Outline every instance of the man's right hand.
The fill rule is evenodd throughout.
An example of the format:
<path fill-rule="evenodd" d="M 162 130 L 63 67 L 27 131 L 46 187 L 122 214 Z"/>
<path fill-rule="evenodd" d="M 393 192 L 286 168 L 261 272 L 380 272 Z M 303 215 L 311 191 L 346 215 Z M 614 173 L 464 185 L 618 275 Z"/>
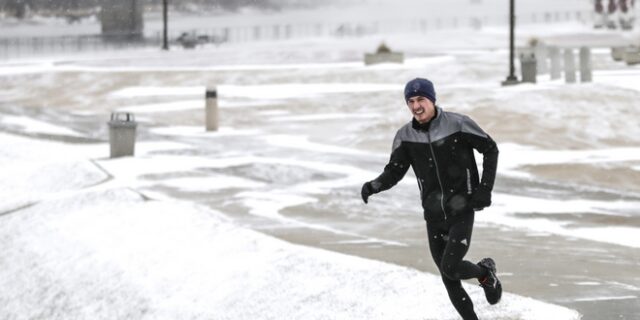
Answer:
<path fill-rule="evenodd" d="M 371 182 L 367 182 L 363 184 L 361 192 L 361 195 L 364 202 L 366 204 L 368 203 L 368 199 L 374 192 L 373 193 L 373 188 L 371 184 Z"/>
<path fill-rule="evenodd" d="M 480 211 L 487 207 L 491 206 L 491 191 L 484 187 L 480 186 L 473 194 L 470 202 L 470 206 L 476 211 Z"/>

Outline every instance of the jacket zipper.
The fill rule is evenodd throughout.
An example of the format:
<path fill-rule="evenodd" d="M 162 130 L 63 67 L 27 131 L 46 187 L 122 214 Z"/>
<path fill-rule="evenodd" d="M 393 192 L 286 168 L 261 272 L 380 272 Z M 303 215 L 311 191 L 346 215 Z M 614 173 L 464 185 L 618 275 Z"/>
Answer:
<path fill-rule="evenodd" d="M 467 177 L 467 194 L 471 195 L 472 194 L 472 190 L 471 179 L 470 171 L 467 167 L 466 171 Z"/>
<path fill-rule="evenodd" d="M 446 211 L 444 205 L 444 191 L 442 181 L 439 172 L 439 170 L 433 147 L 431 142 L 430 131 L 427 130 L 427 133 L 429 145 L 433 159 L 436 169 L 436 173 L 441 192 L 441 200 L 440 198 L 441 206 L 445 219 L 446 221 L 447 217 Z"/>

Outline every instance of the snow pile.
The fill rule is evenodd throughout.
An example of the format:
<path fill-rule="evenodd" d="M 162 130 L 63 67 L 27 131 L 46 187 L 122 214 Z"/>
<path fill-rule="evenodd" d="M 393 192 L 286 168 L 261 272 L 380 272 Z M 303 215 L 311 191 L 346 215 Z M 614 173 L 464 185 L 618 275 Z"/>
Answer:
<path fill-rule="evenodd" d="M 160 201 L 146 201 L 131 191 L 119 189 L 99 192 L 90 192 L 42 204 L 5 217 L 0 230 L 4 239 L 2 246 L 5 258 L 2 268 L 4 290 L 0 295 L 4 308 L 3 317 L 23 319 L 43 317 L 51 319 L 85 318 L 106 319 L 127 317 L 148 318 L 280 319 L 284 318 L 383 319 L 456 319 L 438 278 L 412 270 L 382 263 L 289 244 L 227 223 L 214 214 L 202 211 L 189 205 Z M 480 314 L 493 319 L 541 319 L 553 314 L 559 319 L 577 319 L 575 312 L 508 294 L 498 308 L 489 308 L 484 302 L 477 303 Z M 474 300 L 481 301 L 481 291 L 472 288 Z"/>
<path fill-rule="evenodd" d="M 5 212 L 35 203 L 46 197 L 51 197 L 69 190 L 78 190 L 91 185 L 96 184 L 108 178 L 107 174 L 97 169 L 85 159 L 77 159 L 77 152 L 73 149 L 68 152 L 57 152 L 56 144 L 42 142 L 0 134 L 0 138 L 3 147 L 0 151 L 0 165 L 3 169 L 0 173 L 0 196 L 3 200 L 0 204 L 0 215 Z"/>
<path fill-rule="evenodd" d="M 26 132 L 42 133 L 56 135 L 63 135 L 75 137 L 83 137 L 83 135 L 73 130 L 63 127 L 57 126 L 46 122 L 35 120 L 27 117 L 19 116 L 21 117 L 5 115 L 0 118 L 0 122 L 6 125 L 11 126 L 18 126 Z"/>

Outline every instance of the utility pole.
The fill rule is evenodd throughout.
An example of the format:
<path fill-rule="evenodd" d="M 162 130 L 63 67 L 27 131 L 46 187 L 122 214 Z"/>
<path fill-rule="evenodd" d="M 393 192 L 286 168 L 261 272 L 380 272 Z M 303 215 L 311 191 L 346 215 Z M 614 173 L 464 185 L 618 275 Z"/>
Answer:
<path fill-rule="evenodd" d="M 509 74 L 506 79 L 506 80 L 502 82 L 502 86 L 518 84 L 519 82 L 515 74 L 514 58 L 515 50 L 514 42 L 515 40 L 515 0 L 510 0 L 510 46 L 509 69 Z"/>
<path fill-rule="evenodd" d="M 163 45 L 162 49 L 165 50 L 169 50 L 168 39 L 168 0 L 163 0 Z"/>

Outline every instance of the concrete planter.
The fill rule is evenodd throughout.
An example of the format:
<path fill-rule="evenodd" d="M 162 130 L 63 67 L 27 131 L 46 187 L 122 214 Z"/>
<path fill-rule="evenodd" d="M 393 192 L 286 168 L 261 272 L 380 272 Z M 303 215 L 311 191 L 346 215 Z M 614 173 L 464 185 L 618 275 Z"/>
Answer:
<path fill-rule="evenodd" d="M 612 57 L 614 61 L 622 61 L 624 60 L 624 56 L 626 49 L 626 47 L 611 47 L 611 57 Z"/>
<path fill-rule="evenodd" d="M 369 65 L 385 63 L 397 63 L 402 64 L 404 61 L 404 54 L 400 52 L 380 52 L 382 53 L 365 54 L 365 65 Z"/>
<path fill-rule="evenodd" d="M 624 61 L 625 61 L 627 65 L 631 65 L 640 64 L 640 48 L 636 47 L 627 47 L 624 53 Z"/>

